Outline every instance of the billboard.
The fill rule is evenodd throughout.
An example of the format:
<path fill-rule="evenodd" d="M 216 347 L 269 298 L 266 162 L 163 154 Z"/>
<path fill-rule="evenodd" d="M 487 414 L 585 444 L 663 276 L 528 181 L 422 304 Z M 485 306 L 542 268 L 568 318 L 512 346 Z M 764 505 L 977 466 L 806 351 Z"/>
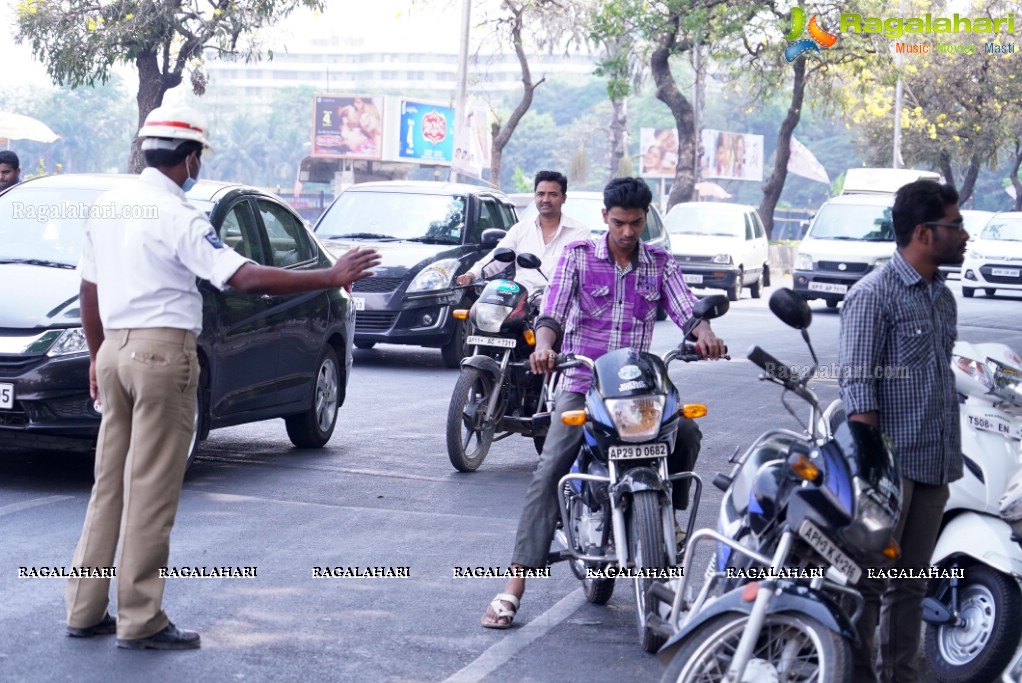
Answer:
<path fill-rule="evenodd" d="M 316 94 L 314 98 L 314 110 L 312 156 L 367 159 L 380 159 L 382 155 L 383 129 L 383 97 Z"/>
<path fill-rule="evenodd" d="M 492 144 L 489 111 L 482 103 L 474 101 L 467 104 L 464 124 L 459 126 L 456 137 L 452 169 L 456 172 L 473 177 L 482 178 L 484 169 L 489 168 L 491 162 Z"/>
<path fill-rule="evenodd" d="M 676 174 L 676 169 L 678 158 L 678 141 L 676 128 L 663 129 L 641 128 L 640 133 L 640 177 L 668 177 L 673 178 Z"/>
<path fill-rule="evenodd" d="M 701 134 L 700 161 L 700 177 L 705 178 L 714 178 L 759 181 L 763 181 L 763 136 L 710 129 L 702 129 Z"/>
<path fill-rule="evenodd" d="M 438 164 L 446 164 L 452 162 L 454 146 L 454 130 L 455 112 L 454 108 L 408 100 L 400 100 L 400 136 L 398 155 L 401 160 L 412 160 Z"/>

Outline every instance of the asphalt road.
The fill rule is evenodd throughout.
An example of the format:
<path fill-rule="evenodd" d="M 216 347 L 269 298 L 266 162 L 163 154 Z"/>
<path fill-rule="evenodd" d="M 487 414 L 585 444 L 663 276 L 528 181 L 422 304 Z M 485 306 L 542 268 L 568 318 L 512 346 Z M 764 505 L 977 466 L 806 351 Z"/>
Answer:
<path fill-rule="evenodd" d="M 522 497 L 537 459 L 531 441 L 516 437 L 495 444 L 479 472 L 460 475 L 448 463 L 443 431 L 447 405 L 458 373 L 444 368 L 437 351 L 387 346 L 355 353 L 355 368 L 336 434 L 327 448 L 311 452 L 293 449 L 279 420 L 213 432 L 187 478 L 172 541 L 170 567 L 256 566 L 256 578 L 168 578 L 164 605 L 177 625 L 201 631 L 204 646 L 198 651 L 163 653 L 117 650 L 112 638 L 71 639 L 64 636 L 63 579 L 17 577 L 19 567 L 69 566 L 91 487 L 91 465 L 74 454 L 19 451 L 2 453 L 0 468 L 0 681 L 187 680 L 202 681 L 603 681 L 659 679 L 662 666 L 638 647 L 631 585 L 622 581 L 608 606 L 588 605 L 566 565 L 554 565 L 551 578 L 531 580 L 513 630 L 496 632 L 478 626 L 485 605 L 504 584 L 500 578 L 453 578 L 455 567 L 507 567 Z M 800 335 L 771 316 L 764 300 L 743 299 L 713 326 L 733 351 L 734 360 L 671 366 L 685 402 L 706 402 L 711 413 L 700 421 L 705 440 L 697 469 L 707 483 L 698 520 L 712 526 L 719 493 L 708 483 L 732 454 L 770 426 L 798 426 L 779 404 L 780 388 L 756 381 L 757 370 L 743 355 L 754 342 L 791 364 L 811 362 Z M 960 337 L 968 341 L 1002 341 L 1022 351 L 1022 297 L 960 300 Z M 822 364 L 835 362 L 839 315 L 817 302 L 811 334 Z M 407 567 L 410 578 L 313 578 L 315 566 Z M 664 352 L 681 339 L 671 322 L 659 323 L 653 350 Z M 819 380 L 813 385 L 825 402 L 837 396 L 836 381 Z M 807 411 L 794 399 L 798 417 Z"/>

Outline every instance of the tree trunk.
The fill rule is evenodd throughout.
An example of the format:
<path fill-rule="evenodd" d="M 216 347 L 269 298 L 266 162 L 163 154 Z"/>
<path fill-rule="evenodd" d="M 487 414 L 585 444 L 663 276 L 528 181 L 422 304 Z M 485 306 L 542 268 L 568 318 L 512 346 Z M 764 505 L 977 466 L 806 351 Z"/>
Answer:
<path fill-rule="evenodd" d="M 690 103 L 679 90 L 672 74 L 669 61 L 675 41 L 672 36 L 667 45 L 662 45 L 653 51 L 651 58 L 651 72 L 657 88 L 656 97 L 667 105 L 675 119 L 678 136 L 678 163 L 674 180 L 667 202 L 666 211 L 678 203 L 690 201 L 694 193 L 696 152 L 697 148 L 694 127 L 694 112 Z"/>
<path fill-rule="evenodd" d="M 949 155 L 945 152 L 941 152 L 938 160 L 938 164 L 945 183 L 957 189 L 954 179 L 954 170 Z"/>
<path fill-rule="evenodd" d="M 800 120 L 806 82 L 805 75 L 806 68 L 805 59 L 798 59 L 792 65 L 794 74 L 790 107 L 779 129 L 773 170 L 763 187 L 763 197 L 758 211 L 766 232 L 768 239 L 772 238 L 774 223 L 773 216 L 787 177 L 787 168 L 790 157 L 791 137 Z"/>
<path fill-rule="evenodd" d="M 1016 141 L 1015 146 L 1015 151 L 1010 174 L 1010 179 L 1015 192 L 1014 206 L 1013 211 L 1022 211 L 1022 181 L 1020 181 L 1018 176 L 1020 168 L 1022 165 L 1022 141 Z"/>
<path fill-rule="evenodd" d="M 613 111 L 610 129 L 611 135 L 610 173 L 608 178 L 613 179 L 619 175 L 622 158 L 626 157 L 628 136 L 627 129 L 628 116 L 627 111 L 627 98 L 620 98 L 612 100 Z"/>
<path fill-rule="evenodd" d="M 970 158 L 969 166 L 963 179 L 962 186 L 959 190 L 959 204 L 964 205 L 972 196 L 975 189 L 975 185 L 981 165 L 980 155 L 974 152 Z"/>
<path fill-rule="evenodd" d="M 164 95 L 167 90 L 163 73 L 155 51 L 141 51 L 136 58 L 136 64 L 139 76 L 139 82 L 137 94 L 138 114 L 138 127 L 136 131 L 140 129 L 149 113 L 154 109 L 162 105 Z M 145 167 L 144 157 L 140 148 L 140 142 L 136 137 L 132 142 L 131 152 L 129 164 L 129 173 L 140 173 Z"/>
<path fill-rule="evenodd" d="M 523 46 L 522 33 L 524 6 L 513 9 L 514 15 L 511 31 L 512 41 L 522 72 L 523 91 L 522 98 L 503 127 L 496 123 L 492 125 L 491 131 L 493 144 L 492 149 L 490 171 L 490 183 L 497 187 L 501 187 L 501 169 L 502 151 L 510 140 L 514 131 L 522 118 L 531 106 L 534 90 L 546 79 L 544 78 L 533 84 L 527 57 Z"/>

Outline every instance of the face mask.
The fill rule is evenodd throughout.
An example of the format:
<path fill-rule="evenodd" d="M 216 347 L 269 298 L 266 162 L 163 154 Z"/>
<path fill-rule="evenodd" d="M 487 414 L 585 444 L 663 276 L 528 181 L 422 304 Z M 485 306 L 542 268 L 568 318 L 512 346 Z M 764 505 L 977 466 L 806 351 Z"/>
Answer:
<path fill-rule="evenodd" d="M 187 193 L 191 189 L 196 185 L 197 179 L 192 177 L 190 168 L 190 164 L 186 163 L 186 168 L 188 172 L 188 176 L 182 184 L 182 190 Z"/>

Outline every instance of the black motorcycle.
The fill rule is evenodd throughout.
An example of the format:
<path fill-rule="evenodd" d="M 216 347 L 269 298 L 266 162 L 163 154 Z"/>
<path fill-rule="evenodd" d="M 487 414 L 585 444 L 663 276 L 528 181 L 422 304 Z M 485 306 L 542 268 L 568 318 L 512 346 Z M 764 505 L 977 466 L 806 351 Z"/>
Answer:
<path fill-rule="evenodd" d="M 529 357 L 535 346 L 535 335 L 532 328 L 541 303 L 542 289 L 529 293 L 522 284 L 509 279 L 495 279 L 486 284 L 470 310 L 456 310 L 453 315 L 470 320 L 472 332 L 467 338 L 467 344 L 475 347 L 474 354 L 462 360 L 460 375 L 454 389 L 448 411 L 446 435 L 449 460 L 458 471 L 469 472 L 477 470 L 486 457 L 492 443 L 516 434 L 532 438 L 537 452 L 541 452 L 549 424 L 549 404 L 554 378 L 546 379 L 530 372 Z M 517 255 L 510 249 L 495 250 L 493 260 L 505 263 L 516 263 L 519 268 L 538 269 L 542 263 L 538 257 L 527 253 Z"/>
<path fill-rule="evenodd" d="M 573 572 L 583 583 L 586 597 L 591 603 L 604 604 L 611 598 L 617 577 L 633 578 L 640 641 L 645 651 L 654 652 L 665 642 L 663 636 L 647 628 L 650 586 L 670 579 L 677 563 L 676 531 L 671 488 L 695 481 L 693 502 L 689 510 L 688 533 L 692 532 L 701 490 L 699 478 L 691 472 L 669 474 L 667 457 L 674 450 L 680 419 L 705 416 L 707 407 L 697 404 L 684 405 L 668 374 L 668 365 L 675 360 L 689 362 L 702 359 L 695 350 L 691 330 L 701 321 L 722 316 L 729 308 L 727 297 L 716 295 L 703 298 L 696 305 L 682 344 L 662 357 L 628 347 L 610 352 L 594 361 L 581 355 L 559 355 L 557 370 L 586 365 L 594 375 L 583 410 L 562 413 L 564 424 L 584 426 L 584 441 L 572 472 L 560 479 L 561 527 L 554 533 L 558 548 L 551 559 L 569 560 Z"/>
<path fill-rule="evenodd" d="M 655 586 L 652 596 L 672 605 L 666 621 L 656 612 L 649 618 L 655 630 L 672 636 L 657 655 L 668 667 L 661 681 L 682 683 L 773 680 L 845 683 L 851 679 L 854 622 L 863 607 L 862 597 L 853 586 L 861 577 L 864 566 L 874 567 L 893 561 L 899 552 L 892 536 L 901 508 L 900 472 L 890 443 L 873 427 L 848 420 L 842 411 L 821 411 L 816 397 L 807 385 L 816 368 L 798 374 L 757 346 L 749 354 L 749 359 L 765 371 L 761 379 L 777 383 L 810 405 L 810 419 L 803 434 L 777 427 L 760 436 L 740 459 L 730 475 L 719 475 L 713 483 L 726 492 L 721 507 L 719 530 L 701 529 L 690 538 L 683 560 L 684 574 L 673 593 Z M 771 295 L 770 308 L 786 323 L 801 330 L 807 343 L 811 313 L 804 299 L 784 288 Z M 715 541 L 718 549 L 701 590 L 693 600 L 685 593 L 696 545 L 705 540 Z M 723 584 L 724 594 L 712 593 Z"/>

